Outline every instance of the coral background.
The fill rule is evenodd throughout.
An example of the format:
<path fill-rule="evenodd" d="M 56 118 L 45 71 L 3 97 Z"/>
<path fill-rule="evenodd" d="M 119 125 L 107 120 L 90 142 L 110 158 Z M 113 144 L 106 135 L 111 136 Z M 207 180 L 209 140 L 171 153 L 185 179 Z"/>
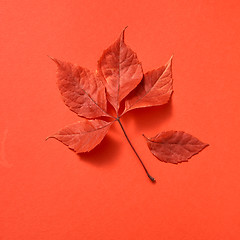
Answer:
<path fill-rule="evenodd" d="M 202 0 L 186 1 L 139 0 L 125 1 L 42 0 L 38 1 L 22 0 L 1 0 L 0 5 L 0 79 L 0 240 L 73 240 L 80 239 L 95 240 L 156 239 L 167 240 L 229 240 L 237 240 L 240 236 L 240 145 L 239 128 L 240 118 L 239 103 L 240 23 L 239 19 L 240 3 L 232 0 L 208 1 Z M 94 70 L 98 59 L 103 51 L 115 40 L 127 24 L 126 43 L 136 51 L 145 71 L 161 66 L 174 54 L 173 66 L 174 82 L 174 93 L 171 103 L 165 106 L 138 110 L 130 112 L 123 117 L 122 121 L 129 136 L 150 172 L 157 180 L 156 184 L 151 183 L 116 123 L 102 143 L 92 152 L 79 156 L 75 154 L 62 144 L 55 140 L 44 141 L 46 137 L 66 125 L 77 121 L 78 117 L 66 107 L 62 101 L 56 85 L 56 66 L 46 55 L 73 62 Z M 188 162 L 177 165 L 165 164 L 156 159 L 149 151 L 141 133 L 152 138 L 158 131 L 171 130 L 184 130 L 211 145 Z"/>

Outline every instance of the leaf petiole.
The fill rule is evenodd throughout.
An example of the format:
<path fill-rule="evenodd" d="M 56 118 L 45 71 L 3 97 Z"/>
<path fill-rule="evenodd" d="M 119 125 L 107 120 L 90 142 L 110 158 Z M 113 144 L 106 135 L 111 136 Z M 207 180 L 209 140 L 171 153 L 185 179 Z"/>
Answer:
<path fill-rule="evenodd" d="M 152 182 L 155 182 L 156 181 L 155 178 L 152 177 L 147 170 L 145 166 L 140 157 L 136 151 L 127 135 L 123 126 L 119 118 L 116 119 L 121 127 L 122 130 L 127 140 L 134 152 L 138 158 L 144 169 L 147 175 Z"/>

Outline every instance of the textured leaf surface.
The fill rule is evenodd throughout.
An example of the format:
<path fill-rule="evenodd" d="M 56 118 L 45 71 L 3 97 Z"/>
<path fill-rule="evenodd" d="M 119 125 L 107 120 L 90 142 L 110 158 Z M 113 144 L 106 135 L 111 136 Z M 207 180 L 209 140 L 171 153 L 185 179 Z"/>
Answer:
<path fill-rule="evenodd" d="M 106 97 L 105 88 L 102 82 L 97 78 L 95 74 L 86 69 L 79 66 L 76 66 L 70 63 L 57 60 L 53 59 L 56 63 L 58 67 L 57 76 L 58 80 L 57 83 L 62 96 L 65 103 L 71 110 L 79 115 L 88 118 L 94 118 L 104 116 L 110 116 L 107 112 L 107 104 Z"/>
<path fill-rule="evenodd" d="M 130 110 L 137 108 L 147 107 L 161 105 L 166 104 L 169 100 L 171 96 L 173 90 L 172 69 L 172 57 L 167 64 L 155 70 L 150 71 L 145 74 L 141 82 L 127 97 L 125 103 L 125 109 L 124 113 Z"/>
<path fill-rule="evenodd" d="M 136 53 L 131 50 L 124 42 L 124 31 L 123 31 L 117 41 L 107 49 L 103 53 L 103 54 L 98 62 L 98 71 L 106 87 L 107 93 L 107 98 L 114 108 L 118 112 L 120 102 L 124 98 L 139 84 L 143 76 L 142 67 L 137 57 Z"/>
<path fill-rule="evenodd" d="M 69 108 L 80 116 L 84 117 L 78 122 L 70 125 L 62 129 L 51 137 L 60 141 L 78 153 L 90 151 L 101 142 L 113 122 L 118 121 L 127 139 L 134 151 L 136 153 L 120 121 L 120 117 L 129 111 L 138 108 L 156 106 L 166 104 L 169 100 L 173 91 L 172 66 L 172 56 L 166 65 L 154 70 L 148 72 L 143 75 L 141 63 L 139 61 L 135 52 L 130 49 L 124 42 L 124 30 L 116 41 L 108 48 L 103 53 L 98 63 L 97 72 L 93 73 L 86 69 L 69 63 L 53 59 L 58 66 L 58 86 L 63 97 L 64 102 Z M 194 155 L 198 153 L 208 145 L 189 134 L 181 131 L 168 131 L 157 134 L 154 138 L 146 138 L 149 149 L 156 157 L 162 161 L 175 164 L 186 161 Z M 107 108 L 107 101 L 113 106 L 117 114 L 115 117 L 110 115 Z M 123 99 L 125 103 L 125 108 L 120 116 L 118 114 L 120 104 Z M 116 121 L 108 122 L 96 118 L 110 116 Z M 152 178 L 144 167 L 145 170 L 151 180 L 155 178 Z M 91 120 L 85 119 L 90 117 Z"/>
<path fill-rule="evenodd" d="M 78 153 L 87 152 L 91 150 L 99 144 L 103 139 L 107 133 L 112 123 L 113 122 L 108 122 L 101 120 L 93 120 L 81 119 L 80 121 L 73 124 L 67 126 L 55 134 L 49 137 L 50 138 L 54 138 L 58 140 L 69 147 L 71 149 L 77 152 Z"/>
<path fill-rule="evenodd" d="M 153 138 L 149 138 L 145 137 L 147 141 L 148 146 L 153 155 L 157 157 L 160 160 L 164 162 L 177 164 L 186 161 L 194 155 L 198 153 L 206 147 L 209 145 L 207 144 L 206 144 L 189 134 L 182 131 L 165 131 L 167 132 L 162 132 L 158 134 L 154 137 Z"/>

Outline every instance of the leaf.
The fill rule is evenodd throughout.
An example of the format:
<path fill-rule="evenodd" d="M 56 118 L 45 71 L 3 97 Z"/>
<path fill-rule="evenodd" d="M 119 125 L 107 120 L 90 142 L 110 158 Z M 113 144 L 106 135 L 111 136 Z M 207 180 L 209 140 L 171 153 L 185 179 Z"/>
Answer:
<path fill-rule="evenodd" d="M 81 117 L 78 122 L 67 126 L 48 138 L 54 138 L 66 145 L 71 149 L 79 153 L 91 151 L 95 147 L 101 142 L 114 122 L 118 122 L 127 140 L 140 162 L 150 180 L 154 183 L 155 179 L 149 173 L 143 162 L 131 142 L 120 120 L 120 118 L 127 112 L 139 108 L 155 106 L 166 104 L 171 97 L 173 90 L 172 67 L 172 57 L 166 65 L 143 74 L 142 66 L 133 50 L 125 44 L 124 39 L 125 28 L 117 40 L 108 48 L 104 51 L 98 62 L 97 69 L 94 73 L 85 68 L 52 58 L 57 65 L 58 69 L 57 74 L 58 81 L 57 82 L 59 89 L 65 103 L 70 109 Z M 196 154 L 208 145 L 201 142 L 196 138 L 187 133 L 174 131 L 167 131 L 159 134 L 153 138 L 147 139 L 148 147 L 153 154 L 162 161 L 166 162 L 177 163 L 186 161 L 195 154 Z M 112 105 L 116 112 L 116 116 L 112 116 L 107 108 L 108 102 Z M 119 113 L 120 105 L 125 107 L 121 115 Z M 103 117 L 110 117 L 112 121 L 105 121 Z"/>
<path fill-rule="evenodd" d="M 57 83 L 61 94 L 65 103 L 72 111 L 76 113 L 80 116 L 88 118 L 95 118 L 103 116 L 110 116 L 107 112 L 107 103 L 106 99 L 105 88 L 101 81 L 97 78 L 96 74 L 93 73 L 86 69 L 79 66 L 76 66 L 70 63 L 61 61 L 53 58 L 51 59 L 56 63 L 58 67 L 57 76 L 58 80 Z"/>
<path fill-rule="evenodd" d="M 54 138 L 58 140 L 69 147 L 71 149 L 79 153 L 91 151 L 94 148 L 101 142 L 107 133 L 110 127 L 113 122 L 108 122 L 101 120 L 95 119 L 97 120 L 89 120 L 82 118 L 80 121 L 73 124 L 67 126 L 55 134 L 47 138 Z"/>
<path fill-rule="evenodd" d="M 154 137 L 152 138 L 148 138 L 144 136 L 146 138 L 148 146 L 153 155 L 159 159 L 161 161 L 169 163 L 173 163 L 175 164 L 187 161 L 194 155 L 198 153 L 206 147 L 209 145 L 207 144 L 202 142 L 196 138 L 189 134 L 182 131 L 165 131 L 167 132 L 162 132 L 158 134 Z"/>
<path fill-rule="evenodd" d="M 143 75 L 141 63 L 139 61 L 135 52 L 134 52 L 125 44 L 124 39 L 124 34 L 125 30 L 124 29 L 119 38 L 108 48 L 104 51 L 98 63 L 98 72 L 102 79 L 102 80 L 106 87 L 107 93 L 107 99 L 115 109 L 118 114 L 120 102 L 139 84 L 142 79 Z"/>
<path fill-rule="evenodd" d="M 139 108 L 154 106 L 166 104 L 169 100 L 173 91 L 172 68 L 172 56 L 169 61 L 166 65 L 159 68 L 155 70 L 150 71 L 145 74 L 143 79 L 139 85 L 127 97 L 125 101 L 125 109 L 123 114 L 130 110 L 134 109 Z"/>

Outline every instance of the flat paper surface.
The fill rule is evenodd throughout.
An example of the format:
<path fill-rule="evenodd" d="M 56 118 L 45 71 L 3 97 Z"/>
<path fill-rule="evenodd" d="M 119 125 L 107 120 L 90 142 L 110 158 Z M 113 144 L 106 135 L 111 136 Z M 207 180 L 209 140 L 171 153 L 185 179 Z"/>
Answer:
<path fill-rule="evenodd" d="M 240 26 L 239 17 L 240 5 L 238 1 L 129 1 L 47 1 L 12 0 L 0 2 L 0 45 L 1 49 L 0 60 L 1 69 L 0 94 L 0 240 L 74 240 L 78 239 L 97 240 L 122 240 L 129 239 L 174 240 L 178 239 L 191 240 L 239 239 L 240 231 L 240 177 L 239 98 Z M 158 181 L 155 185 L 150 182 L 117 124 L 113 125 L 104 141 L 92 152 L 79 156 L 57 141 L 44 139 L 66 125 L 77 121 L 78 117 L 65 106 L 61 99 L 56 83 L 56 67 L 47 55 L 78 64 L 94 71 L 96 67 L 96 61 L 104 50 L 115 40 L 127 24 L 125 41 L 137 54 L 145 72 L 155 69 L 165 64 L 173 53 L 173 65 L 174 91 L 170 105 L 131 111 L 122 118 L 122 122 L 133 144 L 146 165 L 151 175 Z M 153 136 L 158 132 L 172 130 L 185 131 L 211 145 L 188 162 L 177 165 L 165 164 L 154 157 L 148 149 L 145 139 L 140 135 Z"/>

